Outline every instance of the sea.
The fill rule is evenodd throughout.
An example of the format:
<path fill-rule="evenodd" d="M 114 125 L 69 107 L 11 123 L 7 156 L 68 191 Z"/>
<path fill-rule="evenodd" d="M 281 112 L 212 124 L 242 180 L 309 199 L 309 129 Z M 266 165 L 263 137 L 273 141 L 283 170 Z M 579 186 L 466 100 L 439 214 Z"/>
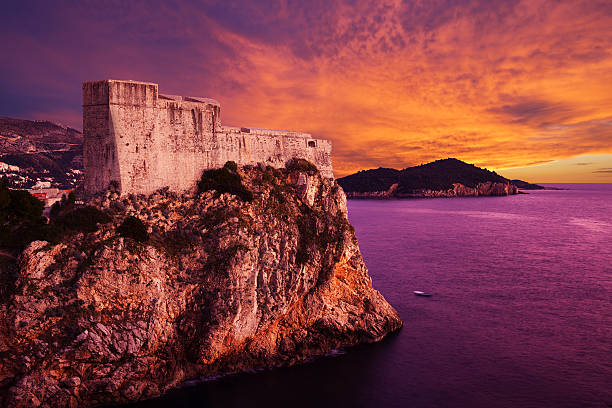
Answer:
<path fill-rule="evenodd" d="M 397 310 L 405 323 L 401 330 L 378 343 L 340 350 L 298 366 L 232 375 L 187 386 L 158 399 L 131 405 L 135 407 L 426 407 L 612 407 L 612 184 L 547 184 L 562 190 L 544 190 L 506 197 L 397 200 L 349 200 L 349 219 L 354 226 L 362 253 L 375 286 Z M 432 294 L 430 298 L 414 296 L 415 289 Z"/>

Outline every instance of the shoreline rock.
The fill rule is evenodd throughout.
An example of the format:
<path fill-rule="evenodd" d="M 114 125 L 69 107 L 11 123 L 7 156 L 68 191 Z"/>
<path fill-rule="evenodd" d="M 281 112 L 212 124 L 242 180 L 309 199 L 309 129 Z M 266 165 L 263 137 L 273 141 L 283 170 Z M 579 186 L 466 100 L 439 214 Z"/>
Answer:
<path fill-rule="evenodd" d="M 503 196 L 519 194 L 519 189 L 512 183 L 488 182 L 484 183 L 479 183 L 474 187 L 468 187 L 458 183 L 454 183 L 452 188 L 445 190 L 432 190 L 428 189 L 416 190 L 411 192 L 397 193 L 397 184 L 392 185 L 390 189 L 386 191 L 366 192 L 347 192 L 346 195 L 348 199 L 381 199 L 404 198 L 442 198 L 467 197 Z"/>

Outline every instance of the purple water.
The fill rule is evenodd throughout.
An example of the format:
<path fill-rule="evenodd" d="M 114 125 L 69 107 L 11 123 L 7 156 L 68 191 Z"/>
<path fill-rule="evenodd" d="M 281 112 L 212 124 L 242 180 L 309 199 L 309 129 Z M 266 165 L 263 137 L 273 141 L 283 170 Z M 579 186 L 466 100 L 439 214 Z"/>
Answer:
<path fill-rule="evenodd" d="M 182 389 L 160 399 L 134 406 L 215 407 L 273 406 L 426 407 L 612 407 L 612 184 L 563 185 L 571 190 L 537 191 L 510 197 L 380 201 L 349 201 L 349 215 L 358 235 L 360 246 L 376 287 L 399 312 L 405 323 L 403 330 L 378 344 L 354 348 L 339 357 L 318 359 L 310 364 L 250 374 L 236 375 Z M 414 297 L 412 290 L 432 292 L 432 298 Z"/>

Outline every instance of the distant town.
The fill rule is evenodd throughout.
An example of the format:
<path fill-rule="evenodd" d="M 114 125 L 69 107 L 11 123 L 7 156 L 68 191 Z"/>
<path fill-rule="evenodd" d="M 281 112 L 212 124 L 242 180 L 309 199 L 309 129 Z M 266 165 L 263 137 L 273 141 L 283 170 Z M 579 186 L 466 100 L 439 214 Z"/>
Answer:
<path fill-rule="evenodd" d="M 54 187 L 64 189 L 76 189 L 82 182 L 82 169 L 71 169 L 65 174 L 67 178 L 58 180 L 48 171 L 40 171 L 30 168 L 21 168 L 1 162 L 0 163 L 0 177 L 5 177 L 9 181 L 9 185 L 14 188 L 29 189 L 42 189 Z"/>
<path fill-rule="evenodd" d="M 79 189 L 83 184 L 82 134 L 78 130 L 58 124 L 46 121 L 35 121 L 6 118 L 0 118 L 0 177 L 11 189 L 24 189 L 45 203 L 45 207 L 49 207 L 71 192 Z"/>

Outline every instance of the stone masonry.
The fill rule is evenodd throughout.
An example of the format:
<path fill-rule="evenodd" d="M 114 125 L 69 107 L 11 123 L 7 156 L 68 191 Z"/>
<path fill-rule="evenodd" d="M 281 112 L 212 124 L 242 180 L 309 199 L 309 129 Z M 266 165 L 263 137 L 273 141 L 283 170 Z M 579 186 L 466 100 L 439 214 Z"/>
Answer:
<path fill-rule="evenodd" d="M 220 119 L 220 103 L 212 99 L 158 94 L 158 84 L 132 81 L 104 80 L 83 83 L 83 113 L 85 192 L 91 194 L 106 189 L 114 181 L 122 194 L 149 194 L 160 188 L 168 186 L 172 191 L 183 191 L 193 189 L 205 169 L 222 167 L 227 161 L 234 161 L 240 165 L 256 165 L 260 163 L 282 168 L 290 158 L 304 158 L 314 163 L 325 177 L 333 178 L 333 171 L 331 161 L 331 141 L 314 139 L 310 134 L 292 131 L 243 128 L 222 126 Z"/>

